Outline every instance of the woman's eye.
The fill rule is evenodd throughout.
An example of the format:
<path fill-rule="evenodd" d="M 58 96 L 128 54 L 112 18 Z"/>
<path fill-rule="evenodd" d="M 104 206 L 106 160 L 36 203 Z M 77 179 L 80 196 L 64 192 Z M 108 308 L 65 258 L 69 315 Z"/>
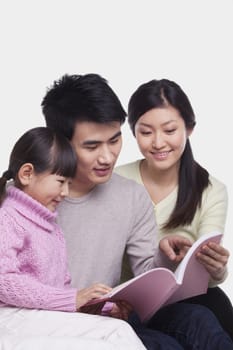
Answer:
<path fill-rule="evenodd" d="M 175 129 L 169 129 L 171 130 L 166 130 L 166 133 L 171 134 L 175 132 L 177 130 Z"/>

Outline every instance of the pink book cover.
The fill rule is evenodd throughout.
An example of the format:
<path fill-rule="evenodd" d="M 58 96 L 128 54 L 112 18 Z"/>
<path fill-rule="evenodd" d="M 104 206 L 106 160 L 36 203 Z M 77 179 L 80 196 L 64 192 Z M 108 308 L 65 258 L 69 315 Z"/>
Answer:
<path fill-rule="evenodd" d="M 158 309 L 165 305 L 193 296 L 206 293 L 208 287 L 209 275 L 203 265 L 201 265 L 195 257 L 199 247 L 211 240 L 218 243 L 221 241 L 222 234 L 215 232 L 202 235 L 192 246 L 188 251 L 186 255 L 175 271 L 173 272 L 166 268 L 154 268 L 112 289 L 112 291 L 101 298 L 92 300 L 87 304 L 93 304 L 104 301 L 102 300 L 115 301 L 124 300 L 129 302 L 140 318 L 143 323 L 149 320 Z"/>

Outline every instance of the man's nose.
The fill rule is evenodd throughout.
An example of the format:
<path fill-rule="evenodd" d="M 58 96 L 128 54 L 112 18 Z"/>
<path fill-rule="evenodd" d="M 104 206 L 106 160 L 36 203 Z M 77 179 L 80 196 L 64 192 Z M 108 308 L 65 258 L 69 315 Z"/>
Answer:
<path fill-rule="evenodd" d="M 105 164 L 110 164 L 112 161 L 113 157 L 112 153 L 108 147 L 109 146 L 105 146 L 101 148 L 100 153 L 98 159 L 100 163 Z"/>

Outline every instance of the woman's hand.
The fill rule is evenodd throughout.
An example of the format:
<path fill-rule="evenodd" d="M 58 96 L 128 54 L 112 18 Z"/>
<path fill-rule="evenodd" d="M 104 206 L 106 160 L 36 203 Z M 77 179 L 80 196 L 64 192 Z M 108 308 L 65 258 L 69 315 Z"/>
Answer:
<path fill-rule="evenodd" d="M 209 243 L 203 245 L 200 250 L 197 254 L 197 258 L 205 267 L 210 274 L 213 280 L 218 281 L 222 280 L 226 271 L 226 267 L 229 257 L 229 251 L 223 247 L 219 244 L 213 242 L 209 242 Z"/>
<path fill-rule="evenodd" d="M 77 292 L 76 303 L 76 305 L 77 311 L 81 311 L 85 312 L 86 311 L 80 310 L 85 304 L 93 299 L 98 298 L 111 291 L 113 289 L 112 288 L 106 285 L 99 283 L 97 283 L 87 288 L 85 288 Z M 88 309 L 94 309 L 98 310 L 101 306 L 101 305 L 94 305 L 90 305 L 90 308 L 88 305 Z M 104 301 L 102 305 L 102 303 L 100 303 L 103 307 Z"/>
<path fill-rule="evenodd" d="M 160 250 L 172 261 L 176 263 L 179 263 L 183 258 L 192 244 L 190 240 L 179 235 L 170 235 L 160 240 L 159 245 Z"/>

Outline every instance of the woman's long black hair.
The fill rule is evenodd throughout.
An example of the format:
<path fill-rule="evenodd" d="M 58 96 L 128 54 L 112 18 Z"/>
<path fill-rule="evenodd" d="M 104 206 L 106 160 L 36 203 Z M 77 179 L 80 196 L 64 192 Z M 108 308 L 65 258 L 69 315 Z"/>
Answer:
<path fill-rule="evenodd" d="M 183 119 L 187 129 L 193 129 L 196 123 L 192 106 L 187 96 L 178 84 L 167 79 L 163 79 L 159 80 L 152 80 L 142 85 L 134 92 L 129 101 L 128 110 L 128 121 L 134 136 L 135 134 L 135 125 L 140 117 L 149 110 L 156 108 L 166 107 L 168 104 L 175 108 Z M 203 191 L 209 184 L 209 174 L 206 169 L 199 165 L 194 159 L 189 139 L 187 139 L 186 145 L 180 162 L 178 189 L 178 194 L 176 204 L 172 213 L 164 227 L 166 229 L 172 229 L 182 225 L 186 225 L 191 224 L 197 209 L 201 204 Z"/>

